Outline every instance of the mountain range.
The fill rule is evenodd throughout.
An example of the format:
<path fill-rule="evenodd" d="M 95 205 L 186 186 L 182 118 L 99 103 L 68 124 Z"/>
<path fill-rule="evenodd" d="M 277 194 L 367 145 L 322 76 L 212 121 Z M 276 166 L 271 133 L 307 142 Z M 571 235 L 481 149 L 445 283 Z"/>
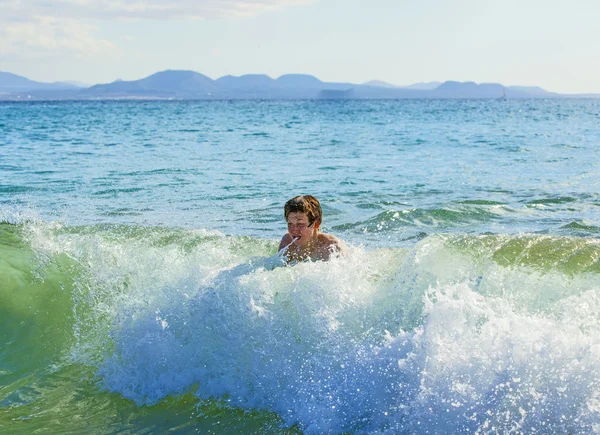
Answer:
<path fill-rule="evenodd" d="M 130 99 L 184 99 L 206 100 L 229 99 L 400 99 L 445 98 L 509 98 L 513 99 L 536 98 L 600 97 L 598 94 L 575 95 L 566 95 L 547 91 L 539 87 L 506 86 L 496 83 L 483 83 L 447 81 L 443 82 L 418 83 L 407 86 L 398 86 L 376 80 L 361 84 L 330 82 L 324 82 L 313 76 L 302 74 L 286 74 L 276 79 L 260 74 L 250 74 L 239 76 L 225 76 L 214 80 L 198 72 L 177 70 L 168 70 L 153 74 L 142 79 L 130 81 L 118 80 L 112 83 L 87 86 L 70 82 L 41 83 L 7 72 L 0 72 L 0 100 L 51 100 Z"/>

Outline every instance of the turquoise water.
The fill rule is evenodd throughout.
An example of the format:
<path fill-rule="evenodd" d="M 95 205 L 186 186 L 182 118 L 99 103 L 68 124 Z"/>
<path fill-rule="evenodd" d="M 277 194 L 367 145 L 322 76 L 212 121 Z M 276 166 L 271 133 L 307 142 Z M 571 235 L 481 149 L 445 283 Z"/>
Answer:
<path fill-rule="evenodd" d="M 600 218 L 600 100 L 435 100 L 431 101 L 48 102 L 0 103 L 0 430 L 9 433 L 161 433 L 171 430 L 182 433 L 592 433 L 600 431 Z M 284 201 L 302 192 L 318 196 L 324 209 L 324 230 L 344 239 L 349 246 L 347 257 L 285 268 L 274 254 L 286 227 L 281 214 Z"/>

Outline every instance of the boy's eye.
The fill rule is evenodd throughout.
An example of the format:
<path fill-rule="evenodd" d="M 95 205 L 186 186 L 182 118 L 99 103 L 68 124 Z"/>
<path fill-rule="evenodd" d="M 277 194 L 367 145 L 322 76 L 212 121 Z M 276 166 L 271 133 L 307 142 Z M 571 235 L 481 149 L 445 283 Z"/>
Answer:
<path fill-rule="evenodd" d="M 294 223 L 288 222 L 287 224 L 288 228 L 295 228 L 302 229 L 306 228 L 310 226 L 308 223 Z"/>

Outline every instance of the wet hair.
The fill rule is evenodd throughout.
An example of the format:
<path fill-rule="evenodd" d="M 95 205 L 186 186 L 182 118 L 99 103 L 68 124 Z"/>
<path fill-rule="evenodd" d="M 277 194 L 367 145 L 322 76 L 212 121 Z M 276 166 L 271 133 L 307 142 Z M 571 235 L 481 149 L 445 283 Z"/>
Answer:
<path fill-rule="evenodd" d="M 316 222 L 320 225 L 322 221 L 322 210 L 319 201 L 314 196 L 308 195 L 300 195 L 302 196 L 297 196 L 287 201 L 284 206 L 284 215 L 287 222 L 290 213 L 294 212 L 298 212 L 306 214 L 310 225 Z"/>

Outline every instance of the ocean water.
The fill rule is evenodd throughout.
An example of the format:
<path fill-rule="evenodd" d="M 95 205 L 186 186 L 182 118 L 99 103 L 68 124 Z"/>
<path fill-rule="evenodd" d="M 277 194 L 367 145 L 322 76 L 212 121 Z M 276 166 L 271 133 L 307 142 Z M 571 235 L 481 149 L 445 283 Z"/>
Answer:
<path fill-rule="evenodd" d="M 600 100 L 279 101 L 191 102 L 141 101 L 0 103 L 0 432 L 14 434 L 48 433 L 133 434 L 167 433 L 264 434 L 592 434 L 600 431 Z M 285 200 L 303 192 L 319 197 L 324 211 L 323 229 L 347 242 L 345 257 L 285 267 L 275 253 L 286 228 L 282 210 Z"/>

